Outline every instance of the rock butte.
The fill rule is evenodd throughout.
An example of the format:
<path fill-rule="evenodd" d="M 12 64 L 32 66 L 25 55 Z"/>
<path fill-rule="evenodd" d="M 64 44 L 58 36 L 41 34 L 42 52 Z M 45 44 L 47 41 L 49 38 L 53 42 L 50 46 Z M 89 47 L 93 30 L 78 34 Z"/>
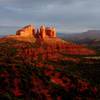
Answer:
<path fill-rule="evenodd" d="M 42 39 L 49 38 L 55 38 L 56 36 L 56 29 L 53 27 L 46 27 L 43 25 L 38 29 L 34 28 L 36 27 L 32 25 L 28 25 L 20 29 L 16 32 L 16 36 L 29 37 L 42 38 Z"/>
<path fill-rule="evenodd" d="M 12 39 L 21 41 L 30 42 L 42 42 L 43 41 L 47 43 L 53 43 L 64 42 L 66 41 L 61 40 L 63 39 L 58 38 L 56 34 L 57 34 L 56 29 L 55 27 L 46 27 L 45 25 L 41 25 L 40 28 L 37 29 L 37 27 L 36 29 L 34 25 L 27 25 L 27 26 L 20 28 L 22 29 L 17 30 L 15 35 L 10 35 L 6 36 L 6 39 Z"/>

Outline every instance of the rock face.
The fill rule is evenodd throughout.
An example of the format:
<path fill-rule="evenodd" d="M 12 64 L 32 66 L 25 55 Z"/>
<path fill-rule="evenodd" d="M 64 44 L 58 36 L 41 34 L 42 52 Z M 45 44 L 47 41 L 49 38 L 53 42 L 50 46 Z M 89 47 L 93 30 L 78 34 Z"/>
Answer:
<path fill-rule="evenodd" d="M 44 25 L 43 24 L 40 28 L 40 30 L 39 34 L 41 38 L 45 38 L 46 36 L 46 31 L 44 30 L 46 30 Z"/>
<path fill-rule="evenodd" d="M 28 36 L 34 36 L 35 34 L 35 27 L 31 25 L 28 25 L 24 27 L 16 32 L 16 35 L 27 37 Z"/>
<path fill-rule="evenodd" d="M 56 29 L 53 27 L 47 27 L 45 31 L 46 31 L 46 35 L 50 37 L 56 37 Z"/>
<path fill-rule="evenodd" d="M 45 27 L 43 24 L 39 29 L 38 28 L 36 33 L 35 29 L 36 30 L 34 26 L 30 25 L 28 25 L 24 27 L 16 32 L 16 35 L 19 36 L 25 37 L 32 36 L 36 37 L 37 38 L 42 38 L 43 39 L 48 38 L 52 38 L 56 37 L 56 29 L 53 27 Z"/>

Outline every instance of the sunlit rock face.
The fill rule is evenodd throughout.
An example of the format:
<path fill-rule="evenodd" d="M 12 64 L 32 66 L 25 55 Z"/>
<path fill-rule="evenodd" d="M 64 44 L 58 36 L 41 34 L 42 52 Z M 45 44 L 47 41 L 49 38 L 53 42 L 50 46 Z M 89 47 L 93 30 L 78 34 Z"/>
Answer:
<path fill-rule="evenodd" d="M 27 37 L 28 36 L 34 36 L 35 34 L 35 27 L 32 25 L 28 25 L 22 28 L 16 32 L 16 35 Z"/>
<path fill-rule="evenodd" d="M 41 25 L 39 29 L 38 28 L 36 33 L 35 29 L 36 30 L 34 26 L 30 25 L 28 25 L 24 27 L 17 31 L 16 34 L 17 36 L 21 36 L 25 37 L 34 36 L 36 38 L 42 38 L 43 39 L 48 38 L 52 38 L 56 37 L 56 29 L 53 27 L 46 27 L 43 25 Z"/>
<path fill-rule="evenodd" d="M 45 26 L 43 24 L 40 28 L 40 32 L 39 33 L 41 37 L 41 38 L 45 38 L 46 36 Z"/>
<path fill-rule="evenodd" d="M 45 31 L 46 31 L 46 35 L 49 37 L 56 37 L 56 29 L 53 27 L 47 27 Z"/>
<path fill-rule="evenodd" d="M 47 37 L 51 38 L 56 37 L 56 29 L 53 27 L 45 27 L 43 24 L 40 28 L 40 33 L 39 31 L 40 37 L 44 39 L 45 38 L 49 38 Z"/>

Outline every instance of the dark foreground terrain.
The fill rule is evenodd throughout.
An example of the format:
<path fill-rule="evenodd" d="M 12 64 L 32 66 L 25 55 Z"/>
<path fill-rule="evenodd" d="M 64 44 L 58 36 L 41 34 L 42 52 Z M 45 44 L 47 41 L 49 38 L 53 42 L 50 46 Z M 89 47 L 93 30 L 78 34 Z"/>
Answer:
<path fill-rule="evenodd" d="M 36 43 L 23 42 L 11 39 L 6 39 L 4 38 L 0 40 L 0 100 L 99 100 L 99 96 L 100 96 L 99 92 L 100 88 L 100 77 L 99 79 L 100 73 L 100 69 L 99 65 L 100 59 L 96 53 L 90 50 L 90 51 L 80 46 L 65 42 L 50 43 L 41 41 L 35 42 Z M 97 56 L 97 58 L 91 58 L 93 59 L 90 58 L 95 56 Z"/>

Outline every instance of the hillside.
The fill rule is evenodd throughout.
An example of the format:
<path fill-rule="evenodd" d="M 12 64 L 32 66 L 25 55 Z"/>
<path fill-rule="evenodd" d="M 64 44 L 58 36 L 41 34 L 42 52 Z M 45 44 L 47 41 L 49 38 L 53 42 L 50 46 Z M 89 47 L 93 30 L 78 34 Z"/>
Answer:
<path fill-rule="evenodd" d="M 100 74 L 99 69 L 100 69 L 99 64 L 100 59 L 94 60 L 96 59 L 87 59 L 86 57 L 96 56 L 96 52 L 94 50 L 86 48 L 85 46 L 77 45 L 74 43 L 62 40 L 62 39 L 57 37 L 56 29 L 53 27 L 46 27 L 43 25 L 38 29 L 37 29 L 32 25 L 28 25 L 18 30 L 15 35 L 6 36 L 2 38 L 0 38 L 0 84 L 1 82 L 0 89 L 0 100 L 8 99 L 9 100 L 62 100 L 95 100 L 99 97 L 98 92 L 99 88 L 98 89 L 95 87 L 99 87 L 99 83 L 100 83 L 99 78 Z"/>
<path fill-rule="evenodd" d="M 70 33 L 66 34 L 68 33 L 59 33 L 59 37 L 63 37 L 62 38 L 74 41 L 77 40 L 81 40 L 79 41 L 83 40 L 88 39 L 86 40 L 91 39 L 95 39 L 100 40 L 100 30 L 87 30 L 89 31 L 78 33 L 74 33 L 68 34 Z"/>

